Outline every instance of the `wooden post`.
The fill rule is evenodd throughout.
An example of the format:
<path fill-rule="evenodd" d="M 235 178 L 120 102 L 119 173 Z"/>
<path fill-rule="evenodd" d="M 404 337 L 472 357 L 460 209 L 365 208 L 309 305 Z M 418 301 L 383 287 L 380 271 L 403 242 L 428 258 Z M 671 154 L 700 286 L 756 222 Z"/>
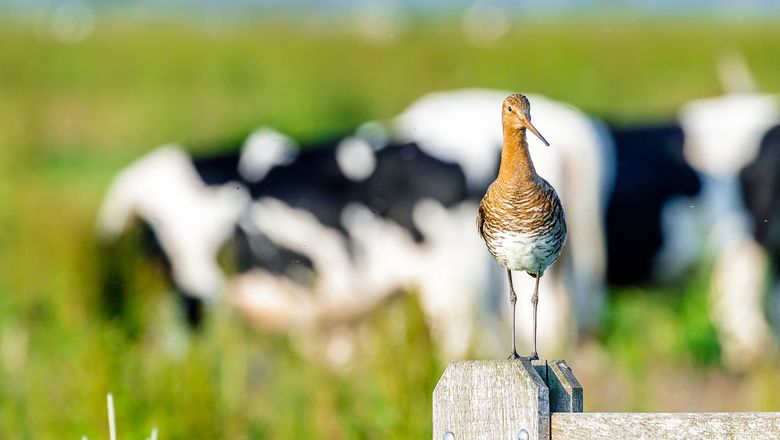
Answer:
<path fill-rule="evenodd" d="M 505 439 L 520 440 L 675 439 L 703 438 L 768 440 L 780 438 L 780 413 L 582 413 L 583 390 L 571 370 L 563 360 L 549 361 L 471 361 L 451 362 L 433 392 L 433 440 Z"/>
<path fill-rule="evenodd" d="M 526 361 L 464 361 L 450 363 L 435 389 L 433 396 L 433 440 L 499 439 L 546 440 L 550 438 L 550 419 L 551 409 L 566 411 L 582 411 L 582 389 L 564 361 L 537 361 L 533 363 Z"/>

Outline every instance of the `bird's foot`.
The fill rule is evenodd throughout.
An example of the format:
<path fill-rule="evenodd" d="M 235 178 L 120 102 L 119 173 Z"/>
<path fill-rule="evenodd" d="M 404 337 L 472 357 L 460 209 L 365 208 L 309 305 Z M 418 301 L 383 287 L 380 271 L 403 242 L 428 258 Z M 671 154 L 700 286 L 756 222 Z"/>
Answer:
<path fill-rule="evenodd" d="M 517 352 L 513 352 L 513 353 L 509 355 L 507 359 L 510 360 L 523 361 L 530 361 L 537 360 L 538 356 L 534 357 L 530 357 L 520 356 Z"/>
<path fill-rule="evenodd" d="M 525 357 L 526 356 L 521 356 L 515 351 L 514 351 L 508 356 L 507 360 L 521 360 L 532 361 L 539 360 L 539 357 L 537 353 L 534 353 L 529 356 Z"/>

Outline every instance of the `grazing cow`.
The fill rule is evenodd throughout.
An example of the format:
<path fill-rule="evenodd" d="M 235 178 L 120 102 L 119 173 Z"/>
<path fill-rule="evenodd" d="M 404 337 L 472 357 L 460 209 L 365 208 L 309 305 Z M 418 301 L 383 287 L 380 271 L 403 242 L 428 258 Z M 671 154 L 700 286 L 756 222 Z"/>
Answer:
<path fill-rule="evenodd" d="M 760 247 L 751 236 L 751 216 L 755 222 L 756 214 L 747 212 L 739 180 L 739 171 L 756 157 L 760 139 L 769 127 L 778 120 L 778 108 L 774 96 L 740 93 L 693 101 L 682 107 L 679 116 L 679 125 L 614 129 L 618 167 L 615 189 L 608 210 L 609 280 L 617 284 L 634 284 L 678 280 L 702 257 L 713 258 L 715 262 L 710 288 L 713 322 L 719 334 L 725 363 L 734 368 L 744 368 L 763 354 L 771 340 L 761 306 L 764 258 Z"/>
<path fill-rule="evenodd" d="M 732 93 L 717 97 L 692 101 L 681 109 L 679 118 L 686 135 L 684 155 L 703 181 L 702 194 L 697 203 L 697 220 L 701 226 L 699 237 L 706 254 L 715 256 L 715 267 L 710 286 L 713 320 L 721 341 L 724 362 L 732 368 L 744 369 L 762 357 L 771 346 L 772 337 L 762 307 L 764 294 L 762 254 L 751 233 L 751 222 L 755 222 L 754 214 L 748 211 L 739 180 L 740 171 L 757 157 L 761 141 L 768 129 L 780 121 L 780 109 L 776 96 L 754 93 Z"/>
<path fill-rule="evenodd" d="M 117 237 L 133 215 L 141 217 L 160 240 L 161 247 L 172 267 L 174 284 L 185 297 L 213 299 L 224 290 L 226 277 L 216 260 L 218 250 L 233 235 L 238 271 L 252 274 L 228 285 L 230 289 L 240 284 L 243 295 L 230 301 L 253 308 L 246 313 L 264 319 L 276 314 L 270 327 L 279 326 L 281 310 L 269 314 L 267 307 L 305 301 L 296 311 L 311 310 L 308 321 L 325 314 L 330 320 L 368 310 L 393 291 L 423 286 L 424 291 L 448 289 L 454 298 L 460 289 L 477 288 L 457 275 L 441 286 L 424 279 L 435 274 L 422 271 L 446 248 L 453 259 L 452 246 L 426 247 L 426 241 L 436 241 L 444 229 L 429 226 L 433 218 L 442 226 L 454 222 L 449 210 L 463 219 L 461 204 L 467 201 L 466 180 L 459 166 L 430 157 L 412 143 L 384 145 L 376 151 L 365 141 L 352 137 L 297 150 L 290 140 L 266 129 L 250 137 L 241 154 L 226 153 L 192 160 L 172 145 L 153 152 L 125 169 L 117 178 L 106 196 L 97 225 L 105 238 Z M 471 335 L 454 340 L 465 331 L 446 332 L 440 328 L 436 335 L 452 334 L 449 352 L 465 353 Z M 293 294 L 285 296 L 285 289 L 275 289 L 262 305 L 258 300 L 258 280 L 295 290 Z M 259 145 L 275 153 L 263 156 L 252 151 Z M 317 300 L 302 293 L 314 286 Z M 428 312 L 435 306 L 428 300 L 421 301 Z M 470 330 L 471 318 L 459 328 Z M 446 318 L 434 318 L 438 329 Z"/>

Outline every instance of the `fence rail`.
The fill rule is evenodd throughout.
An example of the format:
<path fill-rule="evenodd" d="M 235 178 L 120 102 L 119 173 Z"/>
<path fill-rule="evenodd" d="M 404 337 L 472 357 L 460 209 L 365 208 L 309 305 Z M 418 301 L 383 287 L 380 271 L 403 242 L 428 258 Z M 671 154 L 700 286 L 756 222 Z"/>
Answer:
<path fill-rule="evenodd" d="M 551 438 L 556 440 L 585 439 L 638 439 L 642 438 L 669 439 L 780 439 L 780 413 L 553 413 L 551 420 Z"/>
<path fill-rule="evenodd" d="M 450 363 L 433 392 L 433 440 L 505 439 L 520 440 L 621 439 L 780 439 L 780 413 L 583 413 L 583 390 L 573 373 L 564 360 L 546 361 L 466 361 Z"/>

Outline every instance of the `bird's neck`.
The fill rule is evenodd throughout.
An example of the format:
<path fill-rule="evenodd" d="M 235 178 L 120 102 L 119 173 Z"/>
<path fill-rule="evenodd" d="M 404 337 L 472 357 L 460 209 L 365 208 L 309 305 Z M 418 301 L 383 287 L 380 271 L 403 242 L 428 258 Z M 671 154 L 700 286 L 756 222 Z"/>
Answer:
<path fill-rule="evenodd" d="M 499 181 L 506 184 L 521 185 L 534 182 L 536 176 L 536 172 L 530 156 L 528 145 L 526 138 L 526 128 L 517 129 L 512 127 L 504 127 L 503 144 L 500 166 L 498 176 Z"/>

